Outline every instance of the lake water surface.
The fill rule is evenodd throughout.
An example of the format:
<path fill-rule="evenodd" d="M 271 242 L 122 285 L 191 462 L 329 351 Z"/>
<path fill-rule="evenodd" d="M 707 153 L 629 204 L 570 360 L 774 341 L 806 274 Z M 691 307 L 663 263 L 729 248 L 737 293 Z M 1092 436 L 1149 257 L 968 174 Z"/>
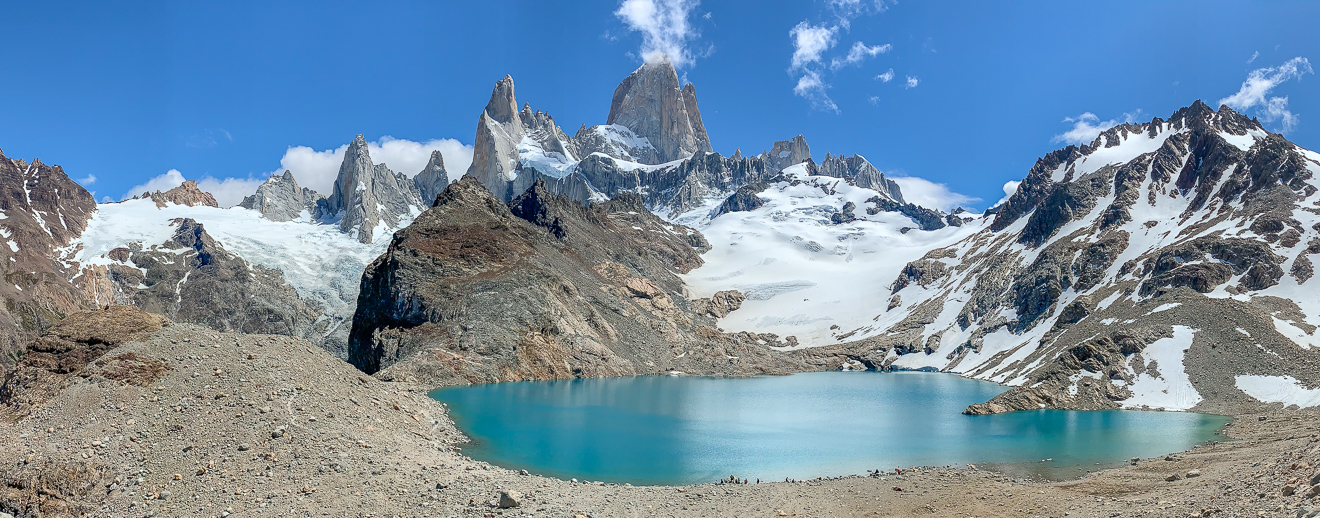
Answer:
<path fill-rule="evenodd" d="M 925 465 L 1014 464 L 1035 474 L 1056 478 L 1135 457 L 1152 457 L 1182 450 L 1216 438 L 1227 417 L 1172 412 L 1040 410 L 988 416 L 961 415 L 967 405 L 983 402 L 1004 391 L 1005 387 L 948 374 L 917 372 L 826 372 L 749 378 L 672 377 L 657 376 L 505 383 L 438 389 L 430 395 L 447 404 L 455 423 L 474 441 L 463 448 L 470 457 L 504 467 L 560 478 L 639 484 L 679 484 L 713 482 L 731 475 L 763 481 L 857 474 L 868 470 Z"/>

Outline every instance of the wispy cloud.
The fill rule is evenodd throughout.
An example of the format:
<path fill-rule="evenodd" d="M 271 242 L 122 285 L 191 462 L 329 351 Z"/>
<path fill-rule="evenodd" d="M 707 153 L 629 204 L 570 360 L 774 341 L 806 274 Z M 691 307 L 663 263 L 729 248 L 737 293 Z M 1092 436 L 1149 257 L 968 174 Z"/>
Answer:
<path fill-rule="evenodd" d="M 1292 79 L 1300 80 L 1305 74 L 1315 74 L 1308 59 L 1300 56 L 1291 59 L 1278 67 L 1266 67 L 1252 70 L 1238 91 L 1234 94 L 1219 100 L 1219 104 L 1228 106 L 1239 111 L 1253 110 L 1260 119 L 1265 122 L 1279 121 L 1281 125 L 1280 133 L 1289 133 L 1298 123 L 1298 116 L 1288 109 L 1288 98 L 1284 96 L 1268 96 L 1278 86 Z"/>
<path fill-rule="evenodd" d="M 1247 61 L 1247 64 L 1251 64 L 1253 62 L 1258 58 L 1260 54 L 1259 51 L 1255 51 Z"/>
<path fill-rule="evenodd" d="M 693 64 L 698 55 L 688 45 L 699 36 L 699 32 L 689 23 L 689 17 L 699 4 L 699 0 L 624 0 L 614 13 L 630 30 L 642 33 L 643 40 L 640 50 L 641 57 L 647 62 L 654 62 L 667 55 L 676 68 L 683 68 Z"/>
<path fill-rule="evenodd" d="M 842 58 L 836 57 L 831 60 L 830 69 L 836 70 L 846 66 L 859 64 L 867 58 L 872 57 L 889 52 L 892 48 L 891 44 L 868 46 L 860 41 L 855 42 L 846 56 Z"/>
<path fill-rule="evenodd" d="M 1066 123 L 1072 123 L 1073 127 L 1067 131 L 1052 138 L 1050 142 L 1079 145 L 1091 143 L 1103 132 L 1117 125 L 1134 122 L 1142 117 L 1142 111 L 1138 109 L 1133 112 L 1124 113 L 1121 118 L 1102 120 L 1092 112 L 1086 112 L 1075 117 L 1067 117 L 1062 120 Z"/>
<path fill-rule="evenodd" d="M 912 76 L 906 76 L 905 88 L 907 89 L 916 88 L 919 84 L 919 78 Z"/>
<path fill-rule="evenodd" d="M 76 182 L 85 187 L 93 184 L 97 181 L 97 177 L 93 174 L 90 174 L 85 177 L 75 180 Z"/>
<path fill-rule="evenodd" d="M 826 0 L 831 14 L 837 19 L 832 23 L 812 23 L 806 20 L 800 22 L 790 29 L 789 34 L 793 49 L 788 72 L 799 78 L 793 90 L 795 94 L 810 101 L 813 108 L 825 111 L 839 112 L 838 106 L 825 92 L 831 87 L 825 73 L 833 74 L 843 68 L 861 64 L 868 59 L 890 52 L 894 46 L 888 43 L 869 45 L 862 41 L 854 41 L 847 52 L 826 59 L 826 54 L 836 47 L 840 33 L 848 30 L 852 19 L 860 15 L 882 12 L 891 4 L 892 0 Z M 893 80 L 893 70 L 875 77 L 885 82 Z"/>
<path fill-rule="evenodd" d="M 818 72 L 814 70 L 806 70 L 800 78 L 794 89 L 794 93 L 799 96 L 808 99 L 812 104 L 813 108 L 823 111 L 839 112 L 837 104 L 827 95 L 826 91 L 830 86 L 822 81 Z"/>
<path fill-rule="evenodd" d="M 922 178 L 910 176 L 895 176 L 885 175 L 899 185 L 904 199 L 908 202 L 925 207 L 949 211 L 960 206 L 965 206 L 979 201 L 981 199 L 952 191 L 946 184 L 933 182 Z"/>

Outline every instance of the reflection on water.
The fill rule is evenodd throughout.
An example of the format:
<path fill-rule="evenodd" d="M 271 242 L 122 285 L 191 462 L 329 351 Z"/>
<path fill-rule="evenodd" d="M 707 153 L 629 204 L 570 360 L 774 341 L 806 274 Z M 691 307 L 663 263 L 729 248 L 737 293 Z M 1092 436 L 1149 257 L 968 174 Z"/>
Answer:
<path fill-rule="evenodd" d="M 1112 411 L 1086 412 L 1044 410 L 989 416 L 965 416 L 960 413 L 969 404 L 984 402 L 1006 389 L 997 385 L 946 374 L 910 372 L 828 372 L 757 378 L 641 377 L 508 383 L 439 389 L 431 395 L 448 404 L 454 420 L 474 441 L 464 449 L 467 455 L 502 466 L 558 477 L 640 484 L 676 484 L 714 481 L 731 475 L 762 480 L 802 479 L 918 465 L 1036 462 L 1031 471 L 1048 477 L 1075 473 L 1078 468 L 1179 451 L 1212 439 L 1228 418 L 1185 413 Z"/>

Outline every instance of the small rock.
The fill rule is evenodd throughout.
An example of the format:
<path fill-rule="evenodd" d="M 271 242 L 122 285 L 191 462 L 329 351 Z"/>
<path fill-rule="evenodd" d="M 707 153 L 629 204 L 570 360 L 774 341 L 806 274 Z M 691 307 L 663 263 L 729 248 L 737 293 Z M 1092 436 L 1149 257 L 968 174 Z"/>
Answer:
<path fill-rule="evenodd" d="M 237 451 L 247 451 L 251 449 L 251 445 L 247 443 L 243 443 L 238 445 L 237 449 L 239 450 Z"/>
<path fill-rule="evenodd" d="M 173 475 L 173 480 L 179 481 L 177 480 L 182 480 L 182 476 L 180 473 L 176 473 L 174 474 Z"/>
<path fill-rule="evenodd" d="M 1194 470 L 1190 470 L 1185 474 L 1186 478 L 1193 478 L 1201 476 L 1201 472 L 1199 470 L 1193 469 Z"/>
<path fill-rule="evenodd" d="M 1293 484 L 1289 484 L 1282 487 L 1281 490 L 1283 496 L 1292 496 L 1296 491 L 1297 487 Z"/>
<path fill-rule="evenodd" d="M 1179 474 L 1174 473 L 1167 476 L 1165 479 L 1166 482 L 1171 482 L 1179 480 L 1182 478 Z"/>
<path fill-rule="evenodd" d="M 162 500 L 167 500 L 173 494 L 169 491 L 167 490 L 163 490 L 158 494 L 158 498 Z"/>
<path fill-rule="evenodd" d="M 518 507 L 521 505 L 522 494 L 520 492 L 512 490 L 507 490 L 500 493 L 498 506 L 503 509 Z"/>

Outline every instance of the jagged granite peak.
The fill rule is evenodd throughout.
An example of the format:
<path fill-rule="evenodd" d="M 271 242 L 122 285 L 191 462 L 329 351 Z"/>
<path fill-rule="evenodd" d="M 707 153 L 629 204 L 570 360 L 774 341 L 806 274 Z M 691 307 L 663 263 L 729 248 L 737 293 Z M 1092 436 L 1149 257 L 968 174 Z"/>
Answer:
<path fill-rule="evenodd" d="M 606 124 L 624 126 L 646 139 L 657 149 L 660 163 L 686 158 L 712 150 L 696 101 L 695 87 L 690 84 L 682 86 L 672 63 L 666 55 L 655 61 L 645 63 L 621 82 L 614 92 Z"/>
<path fill-rule="evenodd" d="M 374 164 L 370 156 L 368 146 L 363 135 L 358 134 L 347 149 L 336 180 L 333 194 L 321 204 L 323 216 L 339 218 L 340 229 L 364 243 L 373 242 L 381 231 L 400 228 L 410 220 L 423 205 L 420 193 L 413 180 L 402 174 L 393 172 L 383 164 Z"/>
<path fill-rule="evenodd" d="M 474 141 L 473 161 L 465 173 L 474 177 L 499 198 L 506 200 L 526 189 L 540 175 L 548 175 L 553 178 L 561 178 L 571 173 L 572 165 L 577 159 L 576 145 L 555 123 L 548 113 L 533 110 L 526 103 L 522 111 L 518 111 L 512 77 L 507 75 L 497 82 L 492 92 L 491 100 L 480 115 Z M 536 159 L 525 164 L 520 156 L 523 151 Z M 515 185 L 525 168 L 530 172 Z"/>
<path fill-rule="evenodd" d="M 770 150 L 762 152 L 760 158 L 766 163 L 766 169 L 773 174 L 782 171 L 784 168 L 810 160 L 811 156 L 810 148 L 803 136 L 799 134 L 788 141 L 776 141 Z"/>
<path fill-rule="evenodd" d="M 713 327 L 714 319 L 696 311 L 697 303 L 682 296 L 683 282 L 677 275 L 701 264 L 691 229 L 666 222 L 644 210 L 638 197 L 627 195 L 588 207 L 549 192 L 541 181 L 507 205 L 467 175 L 440 194 L 434 206 L 396 235 L 388 250 L 365 270 L 350 343 L 350 362 L 382 379 L 414 379 L 431 386 L 517 380 L 612 376 L 668 372 L 748 374 L 782 370 L 794 362 L 749 337 L 722 334 Z"/>
<path fill-rule="evenodd" d="M 318 205 L 325 197 L 308 188 L 299 186 L 292 173 L 287 169 L 283 174 L 273 175 L 259 186 L 254 194 L 246 197 L 237 206 L 257 211 L 267 219 L 280 222 L 302 219 L 316 220 L 321 217 Z"/>
<path fill-rule="evenodd" d="M 857 154 L 847 157 L 827 153 L 824 159 L 818 166 L 818 174 L 844 179 L 849 184 L 874 190 L 901 204 L 905 203 L 899 185 L 895 182 L 887 178 L 865 158 Z"/>
<path fill-rule="evenodd" d="M 450 183 L 441 152 L 437 150 L 433 150 L 427 164 L 420 173 L 412 179 L 424 203 L 423 207 L 428 207 L 434 203 L 436 196 Z"/>

